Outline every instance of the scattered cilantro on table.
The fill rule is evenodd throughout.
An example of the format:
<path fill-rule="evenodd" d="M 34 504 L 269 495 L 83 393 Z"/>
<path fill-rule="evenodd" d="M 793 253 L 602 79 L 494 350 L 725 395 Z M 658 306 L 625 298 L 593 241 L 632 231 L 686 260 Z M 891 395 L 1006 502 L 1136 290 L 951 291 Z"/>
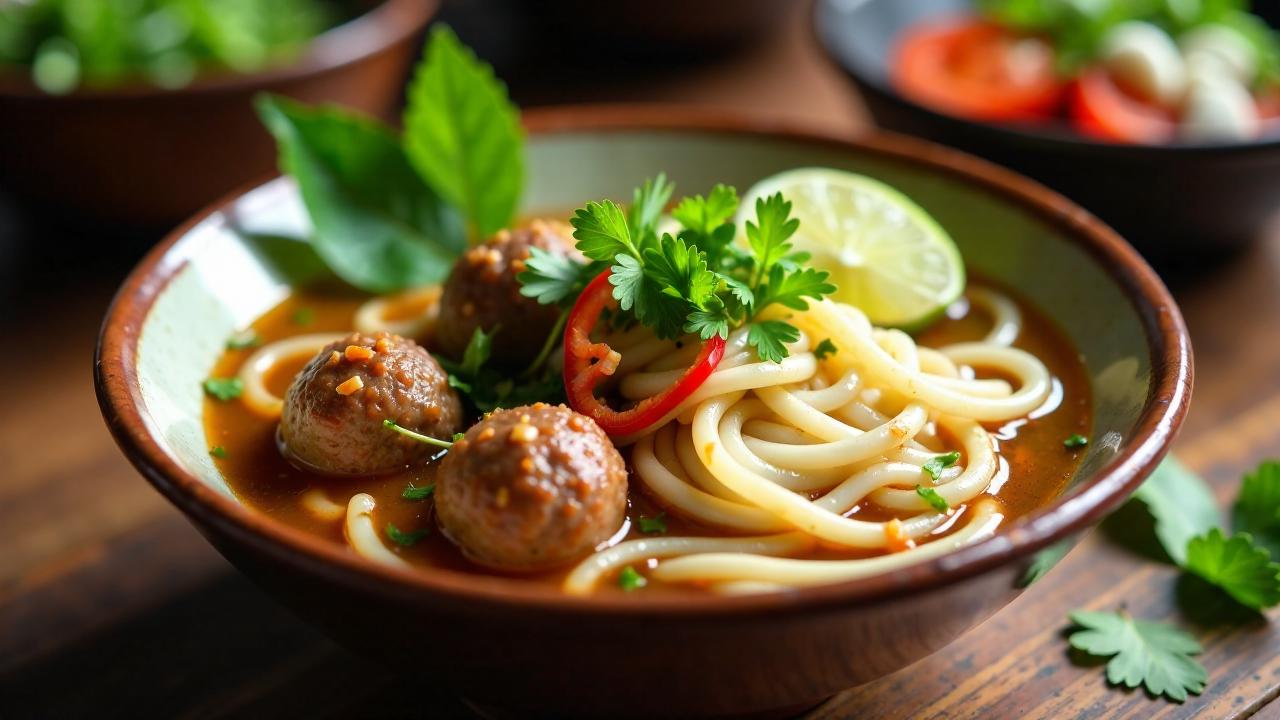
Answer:
<path fill-rule="evenodd" d="M 1069 637 L 1069 645 L 1083 652 L 1100 657 L 1110 657 L 1105 672 L 1109 683 L 1134 688 L 1141 685 L 1155 697 L 1163 696 L 1175 702 L 1185 702 L 1188 693 L 1200 694 L 1207 683 L 1207 671 L 1192 656 L 1201 652 L 1201 646 L 1186 633 L 1165 624 L 1133 618 L 1126 613 L 1094 612 L 1078 610 L 1068 615 L 1077 628 Z"/>

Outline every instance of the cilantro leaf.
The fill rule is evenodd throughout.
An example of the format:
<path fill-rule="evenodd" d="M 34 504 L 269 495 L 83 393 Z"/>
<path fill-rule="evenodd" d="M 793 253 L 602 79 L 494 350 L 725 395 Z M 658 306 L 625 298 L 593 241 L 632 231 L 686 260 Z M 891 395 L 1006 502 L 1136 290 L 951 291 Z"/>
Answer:
<path fill-rule="evenodd" d="M 957 450 L 948 453 L 933 457 L 922 465 L 922 471 L 930 476 L 935 483 L 940 481 L 943 470 L 956 464 L 960 458 L 960 454 Z"/>
<path fill-rule="evenodd" d="M 694 333 L 704 340 L 708 340 L 717 335 L 727 339 L 729 331 L 729 319 L 722 310 L 698 310 L 690 314 L 683 329 L 687 332 Z"/>
<path fill-rule="evenodd" d="M 654 280 L 662 291 L 675 298 L 682 298 L 701 309 L 713 295 L 719 283 L 719 277 L 707 269 L 705 259 L 695 246 L 691 247 L 683 240 L 664 233 L 657 247 L 646 249 L 643 254 L 646 275 Z"/>
<path fill-rule="evenodd" d="M 642 575 L 632 566 L 628 565 L 621 570 L 618 577 L 618 584 L 624 591 L 629 592 L 645 587 L 648 583 L 647 578 Z"/>
<path fill-rule="evenodd" d="M 435 488 L 434 484 L 418 487 L 410 483 L 404 488 L 401 494 L 402 498 L 407 500 L 416 501 L 425 499 L 433 495 Z M 454 438 L 456 443 L 458 438 Z"/>
<path fill-rule="evenodd" d="M 1236 532 L 1249 532 L 1258 544 L 1267 548 L 1273 560 L 1280 561 L 1280 462 L 1268 461 L 1262 463 L 1255 472 L 1245 475 L 1233 511 L 1233 527 Z"/>
<path fill-rule="evenodd" d="M 500 326 L 495 326 L 492 330 L 486 333 L 482 328 L 476 327 L 464 351 L 461 363 L 458 368 L 461 374 L 474 379 L 490 357 L 493 337 L 500 331 Z"/>
<path fill-rule="evenodd" d="M 836 292 L 836 287 L 827 281 L 829 276 L 827 272 L 809 268 L 788 272 L 783 265 L 774 265 L 769 274 L 768 282 L 759 288 L 753 312 L 758 312 L 769 305 L 777 303 L 796 310 L 805 310 L 808 306 L 806 299 L 819 300 L 824 296 Z"/>
<path fill-rule="evenodd" d="M 388 522 L 385 531 L 389 539 L 401 546 L 408 547 L 415 544 L 430 533 L 429 526 L 410 532 L 404 532 L 392 523 Z"/>
<path fill-rule="evenodd" d="M 1063 441 L 1063 446 L 1068 449 L 1080 449 L 1088 445 L 1088 438 L 1080 434 L 1076 433 L 1070 436 Z"/>
<path fill-rule="evenodd" d="M 209 450 L 209 454 L 214 457 L 220 459 L 224 459 L 228 457 L 228 451 L 222 446 L 215 446 Z"/>
<path fill-rule="evenodd" d="M 667 526 L 665 518 L 665 513 L 661 513 L 652 517 L 639 517 L 637 522 L 640 532 L 648 534 L 663 534 L 667 532 Z"/>
<path fill-rule="evenodd" d="M 782 193 L 776 193 L 770 197 L 757 199 L 755 208 L 756 214 L 755 222 L 746 221 L 746 237 L 755 257 L 756 273 L 757 278 L 765 278 L 774 264 L 788 253 L 791 247 L 787 240 L 795 233 L 799 226 L 799 219 L 790 218 L 791 203 L 783 198 Z"/>
<path fill-rule="evenodd" d="M 510 100 L 505 85 L 495 77 L 490 66 L 477 58 L 447 26 L 437 25 L 432 33 L 424 56 L 407 91 L 408 102 L 404 117 L 404 146 L 410 162 L 424 180 L 465 215 L 474 236 L 486 237 L 509 224 L 515 214 L 524 178 L 523 136 L 518 110 Z"/>
<path fill-rule="evenodd" d="M 785 345 L 799 339 L 799 330 L 785 321 L 769 320 L 751 323 L 748 333 L 748 344 L 756 349 L 756 353 L 761 360 L 769 362 L 778 362 L 787 357 L 789 352 Z"/>
<path fill-rule="evenodd" d="M 640 253 L 636 247 L 625 214 L 621 208 L 610 200 L 599 202 L 589 202 L 585 208 L 578 209 L 570 222 L 575 229 L 574 236 L 577 241 L 576 246 L 587 258 L 604 262 L 615 262 L 626 256 L 640 259 Z"/>
<path fill-rule="evenodd" d="M 603 270 L 599 263 L 581 263 L 568 256 L 550 252 L 535 246 L 530 248 L 530 257 L 526 260 L 525 269 L 516 277 L 521 284 L 520 294 L 534 298 L 541 304 L 556 304 L 569 299 L 575 299 L 590 281 Z"/>
<path fill-rule="evenodd" d="M 922 498 L 936 511 L 942 513 L 949 511 L 950 507 L 948 502 L 935 490 L 918 484 L 915 489 L 917 494 Z"/>
<path fill-rule="evenodd" d="M 674 184 L 669 182 L 664 173 L 659 173 L 656 177 L 645 181 L 643 185 L 635 190 L 629 214 L 629 224 L 636 235 L 642 237 L 655 234 L 659 217 L 669 201 L 675 188 Z"/>
<path fill-rule="evenodd" d="M 1162 623 L 1134 619 L 1123 613 L 1094 612 L 1079 610 L 1069 614 L 1072 623 L 1080 627 L 1069 636 L 1071 646 L 1091 655 L 1111 658 L 1107 665 L 1107 679 L 1109 683 L 1134 688 L 1142 685 L 1154 696 L 1163 696 L 1175 702 L 1185 702 L 1188 693 L 1200 694 L 1208 678 L 1205 668 L 1191 656 L 1201 652 L 1201 647 L 1193 638 L 1180 630 Z"/>
<path fill-rule="evenodd" d="M 1220 525 L 1219 511 L 1211 491 L 1203 481 L 1171 456 L 1166 458 L 1150 477 L 1134 492 L 1133 499 L 1143 502 L 1155 521 L 1155 533 L 1165 551 L 1174 562 L 1181 566 L 1186 565 L 1188 541 L 1192 538 Z"/>
<path fill-rule="evenodd" d="M 683 198 L 671 215 L 685 228 L 691 231 L 701 238 L 709 238 L 723 225 L 731 222 L 739 203 L 735 188 L 724 184 L 716 184 L 705 198 L 701 195 Z"/>
<path fill-rule="evenodd" d="M 1023 588 L 1027 587 L 1040 579 L 1059 563 L 1074 546 L 1072 541 L 1068 539 L 1046 547 L 1038 552 L 1033 556 L 1032 561 L 1018 581 L 1017 586 Z"/>
<path fill-rule="evenodd" d="M 290 320 L 292 324 L 299 326 L 308 326 L 314 323 L 315 319 L 315 313 L 311 308 L 301 307 L 292 314 Z"/>
<path fill-rule="evenodd" d="M 693 306 L 677 294 L 667 293 L 645 274 L 645 266 L 640 259 L 629 255 L 618 255 L 617 264 L 612 267 L 609 281 L 614 287 L 613 295 L 619 302 L 619 307 L 624 311 L 633 311 L 638 320 L 652 329 L 659 338 L 669 339 L 679 336 Z"/>
<path fill-rule="evenodd" d="M 466 246 L 461 218 L 414 171 L 397 139 L 386 128 L 366 118 L 334 108 L 313 109 L 279 97 L 263 95 L 256 100 L 257 112 L 278 143 L 281 169 L 295 179 L 314 228 L 312 245 L 328 267 L 346 282 L 370 292 L 383 293 L 442 282 L 458 253 Z"/>
<path fill-rule="evenodd" d="M 838 349 L 830 338 L 821 340 L 814 349 L 814 354 L 820 361 L 827 357 L 838 353 Z"/>
<path fill-rule="evenodd" d="M 1263 548 L 1257 547 L 1248 533 L 1237 533 L 1228 539 L 1216 526 L 1206 534 L 1192 538 L 1188 543 L 1186 551 L 1186 569 L 1223 590 L 1243 605 L 1259 611 L 1280 604 L 1280 565 L 1270 561 L 1269 553 Z"/>
<path fill-rule="evenodd" d="M 244 387 L 243 382 L 238 376 L 229 378 L 209 378 L 204 381 L 202 386 L 206 394 L 220 401 L 225 402 L 239 398 L 243 393 Z"/>
<path fill-rule="evenodd" d="M 721 274 L 720 278 L 733 298 L 744 308 L 751 308 L 756 304 L 755 295 L 750 285 L 738 279 Z"/>

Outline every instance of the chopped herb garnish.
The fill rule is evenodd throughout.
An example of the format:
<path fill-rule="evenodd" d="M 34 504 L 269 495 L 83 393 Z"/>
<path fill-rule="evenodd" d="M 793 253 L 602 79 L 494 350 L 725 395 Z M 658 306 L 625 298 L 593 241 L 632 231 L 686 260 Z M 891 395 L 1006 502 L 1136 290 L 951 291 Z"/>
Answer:
<path fill-rule="evenodd" d="M 1188 692 L 1198 694 L 1202 692 L 1208 677 L 1205 668 L 1191 656 L 1201 652 L 1201 646 L 1188 634 L 1166 624 L 1132 618 L 1126 613 L 1075 611 L 1068 616 L 1079 628 L 1068 637 L 1072 647 L 1094 656 L 1111 658 L 1107 664 L 1106 676 L 1109 683 L 1134 688 L 1142 685 L 1155 697 L 1163 696 L 1174 702 L 1185 702 Z"/>
<path fill-rule="evenodd" d="M 442 440 L 413 431 L 398 425 L 397 423 L 390 419 L 383 420 L 383 426 L 402 435 L 423 443 L 432 445 L 446 449 L 452 447 L 453 442 Z"/>
<path fill-rule="evenodd" d="M 222 446 L 214 446 L 209 452 L 211 456 L 221 459 L 225 459 L 228 455 L 227 450 Z"/>
<path fill-rule="evenodd" d="M 814 353 L 818 360 L 822 360 L 831 355 L 837 354 L 838 349 L 830 339 L 824 339 L 814 348 Z"/>
<path fill-rule="evenodd" d="M 1078 433 L 1077 434 L 1073 434 L 1063 441 L 1063 447 L 1070 449 L 1077 449 L 1085 447 L 1088 443 L 1088 438 Z"/>
<path fill-rule="evenodd" d="M 410 482 L 401 493 L 402 498 L 408 500 L 416 501 L 425 499 L 433 495 L 436 486 L 433 484 L 422 487 L 417 487 Z"/>
<path fill-rule="evenodd" d="M 248 330 L 233 335 L 225 341 L 227 350 L 240 350 L 258 347 L 262 344 L 262 339 L 252 330 Z"/>
<path fill-rule="evenodd" d="M 454 443 L 455 443 L 461 440 L 465 437 L 465 432 L 458 432 L 453 435 L 452 439 Z"/>
<path fill-rule="evenodd" d="M 225 402 L 239 398 L 243 392 L 243 381 L 237 377 L 230 378 L 209 378 L 204 381 L 203 388 L 206 394 L 219 400 Z"/>
<path fill-rule="evenodd" d="M 387 537 L 397 544 L 406 547 L 412 546 L 430 533 L 430 527 L 425 527 L 415 531 L 406 533 L 397 528 L 394 524 L 389 522 L 385 530 Z"/>
<path fill-rule="evenodd" d="M 648 584 L 648 580 L 631 566 L 626 566 L 620 572 L 618 578 L 618 583 L 619 587 L 628 592 L 644 587 Z"/>
<path fill-rule="evenodd" d="M 949 503 L 936 490 L 920 485 L 916 485 L 916 493 L 938 512 L 943 513 L 950 511 Z"/>
<path fill-rule="evenodd" d="M 929 475 L 935 483 L 940 481 L 943 470 L 956 464 L 960 458 L 960 454 L 957 450 L 948 453 L 934 457 L 923 464 L 922 471 Z"/>
<path fill-rule="evenodd" d="M 652 517 L 639 517 L 637 521 L 639 529 L 642 533 L 651 534 L 663 534 L 667 532 L 667 526 L 665 518 L 665 513 L 661 513 Z"/>
<path fill-rule="evenodd" d="M 307 307 L 303 307 L 297 309 L 291 316 L 291 321 L 294 325 L 303 326 L 309 326 L 315 322 L 315 313 L 313 309 Z"/>

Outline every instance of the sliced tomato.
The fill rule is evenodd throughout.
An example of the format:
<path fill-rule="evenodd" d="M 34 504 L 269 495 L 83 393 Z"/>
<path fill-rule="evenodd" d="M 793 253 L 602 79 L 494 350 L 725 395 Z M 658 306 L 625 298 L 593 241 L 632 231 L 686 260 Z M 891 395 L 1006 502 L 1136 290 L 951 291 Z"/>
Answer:
<path fill-rule="evenodd" d="M 1280 88 L 1270 87 L 1255 96 L 1259 117 L 1261 121 L 1261 134 L 1267 135 L 1280 133 Z"/>
<path fill-rule="evenodd" d="M 1067 85 L 1055 73 L 1053 49 L 1037 37 L 1017 35 L 997 25 L 981 20 L 966 18 L 956 20 L 920 23 L 908 30 L 897 43 L 891 66 L 892 82 L 903 95 L 939 111 L 966 118 L 985 121 L 1042 120 L 1053 116 L 1062 103 Z"/>
<path fill-rule="evenodd" d="M 617 305 L 612 296 L 613 287 L 609 282 L 610 271 L 606 270 L 589 283 L 574 305 L 567 320 L 564 342 L 564 360 L 563 377 L 569 404 L 576 411 L 590 417 L 608 434 L 615 437 L 629 436 L 645 431 L 675 409 L 707 379 L 723 357 L 726 345 L 724 338 L 716 336 L 705 342 L 691 366 L 670 386 L 656 395 L 643 399 L 627 410 L 614 410 L 594 394 L 596 388 L 618 368 L 622 356 L 605 342 L 592 342 L 590 336 L 602 312 Z"/>
<path fill-rule="evenodd" d="M 1120 88 L 1104 69 L 1096 68 L 1082 73 L 1076 81 L 1072 97 L 1071 117 L 1077 129 L 1084 134 L 1113 142 L 1157 144 L 1173 140 L 1177 130 L 1176 119 L 1167 109 L 1137 99 Z"/>

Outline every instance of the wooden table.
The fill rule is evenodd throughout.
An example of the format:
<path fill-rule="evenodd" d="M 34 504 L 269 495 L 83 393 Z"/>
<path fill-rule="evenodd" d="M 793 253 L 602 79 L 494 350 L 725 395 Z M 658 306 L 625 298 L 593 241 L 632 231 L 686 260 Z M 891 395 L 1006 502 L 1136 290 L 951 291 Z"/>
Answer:
<path fill-rule="evenodd" d="M 74 253 L 57 249 L 38 226 L 20 233 L 21 244 L 34 248 L 20 269 L 24 288 L 3 306 L 8 339 L 0 364 L 5 391 L 0 407 L 0 718 L 100 715 L 148 716 L 465 717 L 465 707 L 430 679 L 387 673 L 344 651 L 284 611 L 237 573 L 125 463 L 102 425 L 91 385 L 90 368 L 95 332 L 110 294 L 129 264 L 107 248 Z M 812 713 L 813 718 L 959 718 L 1280 717 L 1280 630 L 1260 619 L 1216 627 L 1199 627 L 1175 605 L 1176 571 L 1131 553 L 1096 532 L 1079 545 L 1058 568 L 1000 613 L 938 654 L 879 682 L 843 693 Z M 1194 337 L 1198 369 L 1193 409 L 1176 449 L 1185 462 L 1211 479 L 1224 505 L 1233 498 L 1240 473 L 1280 451 L 1280 230 L 1247 251 L 1174 286 Z M 584 83 L 584 95 L 603 100 L 654 98 L 745 109 L 853 133 L 863 123 L 855 98 L 806 42 L 801 12 L 782 33 L 744 55 L 645 84 Z M 1123 604 L 1138 616 L 1166 619 L 1190 628 L 1203 640 L 1210 681 L 1205 694 L 1179 706 L 1106 687 L 1101 668 L 1071 665 L 1062 635 L 1069 609 L 1112 609 Z M 515 89 L 523 102 L 545 100 L 546 88 Z"/>

